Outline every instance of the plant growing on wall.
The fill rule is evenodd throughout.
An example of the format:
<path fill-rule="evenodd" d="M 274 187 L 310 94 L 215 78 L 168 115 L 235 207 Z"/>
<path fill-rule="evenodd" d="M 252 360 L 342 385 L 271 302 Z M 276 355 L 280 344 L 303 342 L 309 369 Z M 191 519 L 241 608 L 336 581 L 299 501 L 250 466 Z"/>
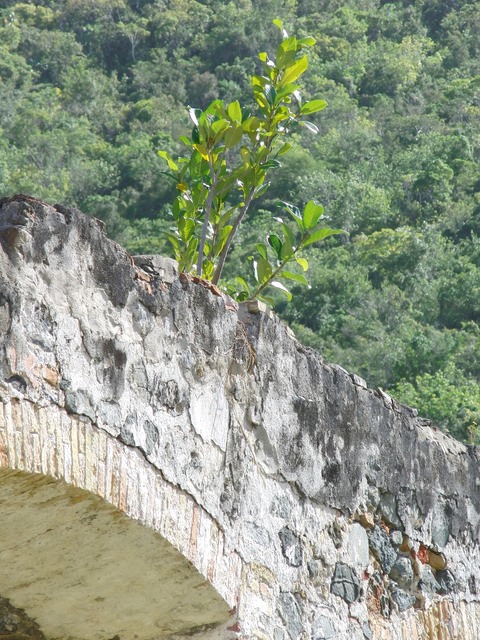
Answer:
<path fill-rule="evenodd" d="M 269 185 L 267 178 L 270 171 L 280 166 L 280 158 L 292 148 L 285 138 L 294 127 L 303 126 L 313 133 L 319 132 L 316 126 L 306 118 L 325 108 L 326 102 L 319 99 L 304 102 L 297 82 L 308 67 L 306 52 L 316 41 L 311 37 L 298 38 L 288 35 L 279 19 L 273 23 L 280 28 L 283 38 L 272 60 L 266 52 L 259 54 L 264 74 L 252 76 L 253 92 L 258 113 L 248 114 L 236 100 L 227 105 L 216 99 L 204 110 L 190 108 L 189 113 L 193 126 L 191 136 L 180 137 L 189 154 L 175 160 L 164 150 L 158 152 L 168 165 L 167 175 L 175 180 L 178 193 L 172 208 L 175 227 L 168 235 L 181 270 L 195 273 L 217 285 L 221 277 L 231 244 L 253 201 L 265 193 Z M 307 203 L 302 213 L 291 205 L 284 205 L 295 225 L 294 229 L 280 219 L 281 232 L 268 234 L 266 242 L 255 245 L 258 255 L 253 261 L 255 286 L 249 287 L 246 277 L 238 276 L 228 288 L 229 293 L 241 301 L 257 297 L 271 301 L 264 291 L 271 285 L 291 299 L 291 294 L 280 280 L 308 284 L 304 274 L 308 267 L 306 259 L 300 255 L 303 247 L 343 231 L 323 227 L 323 208 L 312 201 Z M 291 262 L 301 266 L 301 273 L 286 268 Z"/>

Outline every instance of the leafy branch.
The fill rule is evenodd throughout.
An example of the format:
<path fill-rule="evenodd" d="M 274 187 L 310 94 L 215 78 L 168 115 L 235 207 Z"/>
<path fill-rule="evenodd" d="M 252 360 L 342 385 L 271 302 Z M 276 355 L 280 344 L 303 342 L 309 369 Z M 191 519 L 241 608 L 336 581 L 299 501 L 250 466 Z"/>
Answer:
<path fill-rule="evenodd" d="M 281 166 L 279 158 L 290 151 L 291 145 L 284 139 L 294 127 L 303 126 L 313 133 L 319 132 L 317 126 L 305 118 L 325 108 L 326 102 L 319 99 L 304 102 L 297 82 L 308 67 L 308 60 L 305 52 L 316 43 L 312 37 L 298 38 L 288 35 L 279 19 L 273 22 L 282 31 L 282 39 L 272 60 L 266 52 L 259 53 L 263 73 L 252 76 L 252 87 L 258 113 L 253 115 L 246 112 L 236 100 L 226 105 L 222 100 L 215 100 L 204 110 L 189 107 L 189 115 L 193 125 L 191 136 L 180 137 L 189 153 L 176 161 L 165 151 L 158 152 L 167 163 L 169 169 L 164 173 L 175 181 L 178 192 L 172 207 L 175 228 L 168 235 L 181 271 L 196 271 L 197 275 L 217 284 L 220 280 L 231 245 L 254 200 L 263 195 L 270 185 L 266 178 L 270 171 Z M 298 260 L 297 253 L 309 244 L 340 231 L 324 229 L 314 229 L 320 219 L 321 213 L 312 228 L 309 221 L 312 211 L 318 212 L 319 205 L 308 203 L 302 216 L 295 215 L 295 208 L 290 209 L 302 235 L 297 243 L 290 230 L 283 224 L 284 240 L 273 234 L 268 235 L 268 243 L 277 253 L 278 265 L 268 268 L 266 245 L 257 244 L 260 255 L 254 262 L 257 288 L 250 296 L 261 296 L 268 283 L 284 291 L 274 277 L 289 278 L 284 268 L 289 261 Z M 240 290 L 228 289 L 241 300 L 246 295 L 245 278 L 239 278 Z M 298 274 L 290 278 L 305 284 L 305 276 Z"/>

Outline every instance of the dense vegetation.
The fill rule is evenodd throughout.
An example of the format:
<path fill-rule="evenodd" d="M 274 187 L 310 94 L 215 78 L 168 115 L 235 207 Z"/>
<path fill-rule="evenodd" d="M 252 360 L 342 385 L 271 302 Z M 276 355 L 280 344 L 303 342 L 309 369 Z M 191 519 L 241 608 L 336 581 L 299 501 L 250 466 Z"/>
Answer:
<path fill-rule="evenodd" d="M 133 252 L 159 252 L 168 250 L 160 232 L 169 227 L 169 204 L 175 196 L 157 149 L 178 153 L 177 138 L 189 129 L 186 105 L 203 108 L 213 99 L 252 101 L 249 78 L 258 68 L 255 53 L 275 48 L 279 35 L 271 20 L 281 16 L 288 29 L 300 36 L 309 33 L 317 40 L 305 78 L 307 97 L 323 97 L 330 106 L 311 117 L 320 130 L 318 137 L 295 133 L 293 149 L 273 176 L 271 189 L 257 204 L 234 247 L 229 269 L 239 271 L 253 245 L 268 229 L 279 199 L 303 206 L 310 198 L 324 204 L 330 225 L 350 232 L 309 248 L 311 289 L 296 292 L 294 304 L 277 308 L 305 343 L 411 404 L 462 439 L 476 440 L 480 409 L 480 1 L 424 0 L 385 2 L 378 0 L 94 0 L 46 0 L 24 3 L 0 1 L 0 196 L 22 191 L 47 200 L 72 204 L 106 221 L 109 233 Z"/>

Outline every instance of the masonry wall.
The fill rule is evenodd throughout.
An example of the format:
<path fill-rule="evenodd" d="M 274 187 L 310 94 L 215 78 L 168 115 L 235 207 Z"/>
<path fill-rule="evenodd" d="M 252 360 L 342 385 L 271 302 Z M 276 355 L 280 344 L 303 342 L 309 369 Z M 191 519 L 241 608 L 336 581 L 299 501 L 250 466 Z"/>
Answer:
<path fill-rule="evenodd" d="M 78 486 L 86 482 L 82 463 L 93 460 L 88 490 L 155 530 L 178 548 L 235 611 L 236 620 L 227 631 L 233 638 L 278 640 L 323 639 L 480 639 L 480 608 L 478 604 L 480 483 L 478 452 L 446 436 L 380 390 L 369 390 L 364 381 L 302 346 L 277 318 L 253 303 L 240 306 L 203 283 L 178 274 L 173 262 L 155 257 L 131 257 L 105 237 L 99 224 L 77 211 L 18 196 L 0 203 L 0 430 L 0 463 L 3 467 L 52 475 Z M 180 497 L 156 503 L 155 486 L 163 483 L 165 495 Z M 92 434 L 79 449 L 79 429 Z M 135 485 L 140 473 L 147 473 L 150 481 Z M 38 416 L 51 416 L 42 429 Z"/>

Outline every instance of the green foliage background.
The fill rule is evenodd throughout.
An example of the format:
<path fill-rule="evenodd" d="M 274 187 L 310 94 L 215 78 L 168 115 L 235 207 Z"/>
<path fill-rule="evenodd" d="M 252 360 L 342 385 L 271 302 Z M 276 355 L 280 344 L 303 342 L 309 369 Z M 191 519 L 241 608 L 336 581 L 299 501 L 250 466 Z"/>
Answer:
<path fill-rule="evenodd" d="M 109 234 L 135 253 L 168 251 L 159 233 L 168 227 L 172 186 L 161 173 L 164 167 L 157 149 L 178 153 L 177 139 L 189 128 L 186 105 L 204 107 L 213 99 L 252 101 L 249 78 L 257 69 L 256 52 L 273 50 L 279 39 L 271 20 L 281 16 L 288 30 L 300 36 L 308 33 L 318 39 L 305 78 L 307 96 L 327 99 L 329 108 L 312 118 L 322 134 L 294 138 L 294 148 L 273 178 L 271 190 L 256 206 L 236 243 L 230 262 L 231 273 L 240 271 L 252 245 L 266 234 L 277 200 L 291 201 L 301 207 L 310 199 L 323 203 L 331 225 L 351 232 L 309 249 L 311 290 L 296 290 L 294 304 L 277 308 L 305 343 L 411 404 L 461 439 L 475 440 L 480 405 L 480 1 L 432 0 L 385 2 L 378 0 L 201 0 L 46 0 L 24 3 L 2 0 L 0 4 L 0 196 L 23 192 L 51 201 L 74 205 L 106 222 Z"/>

